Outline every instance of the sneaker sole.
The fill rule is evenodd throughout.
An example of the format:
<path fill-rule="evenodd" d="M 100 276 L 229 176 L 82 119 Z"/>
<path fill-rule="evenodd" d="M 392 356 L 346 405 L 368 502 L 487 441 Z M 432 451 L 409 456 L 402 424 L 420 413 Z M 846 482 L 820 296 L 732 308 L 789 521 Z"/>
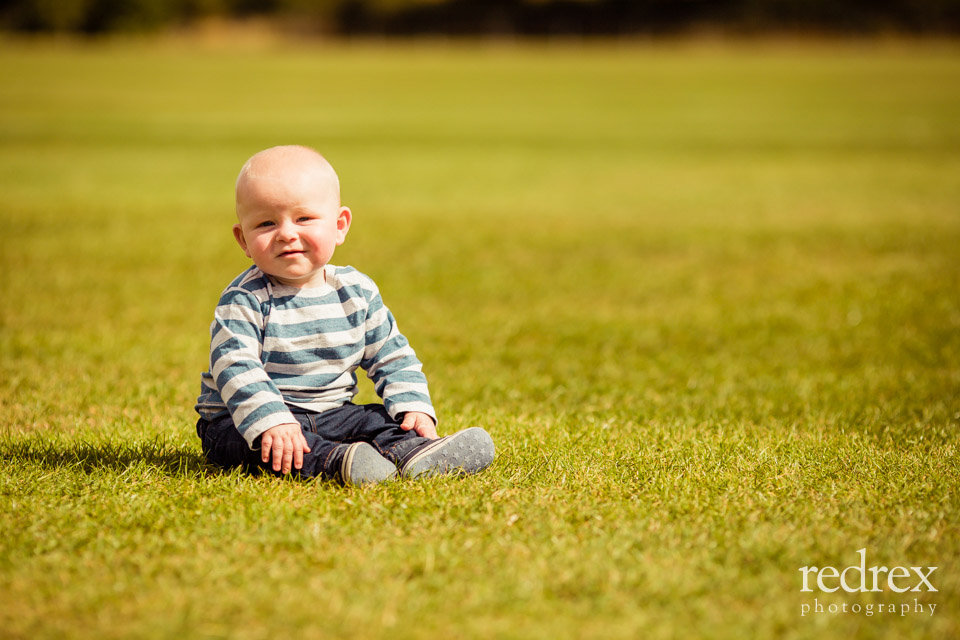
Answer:
<path fill-rule="evenodd" d="M 495 449 L 492 439 L 486 431 L 479 427 L 472 427 L 434 441 L 425 446 L 403 465 L 399 475 L 405 478 L 416 478 L 447 474 L 469 474 L 476 473 L 490 466 L 495 456 Z"/>
<path fill-rule="evenodd" d="M 341 465 L 341 478 L 345 484 L 357 486 L 379 483 L 395 478 L 398 472 L 396 466 L 384 458 L 370 445 L 364 442 L 350 444 L 345 453 Z"/>

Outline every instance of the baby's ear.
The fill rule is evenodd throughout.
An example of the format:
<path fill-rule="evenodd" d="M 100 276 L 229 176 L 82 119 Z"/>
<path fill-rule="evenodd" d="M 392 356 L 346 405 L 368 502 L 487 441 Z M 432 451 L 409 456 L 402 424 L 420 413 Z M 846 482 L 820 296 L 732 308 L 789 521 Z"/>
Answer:
<path fill-rule="evenodd" d="M 243 234 L 242 228 L 240 224 L 235 224 L 233 227 L 233 232 L 235 239 L 247 257 L 251 257 Z"/>
<path fill-rule="evenodd" d="M 341 207 L 337 220 L 337 244 L 339 245 L 344 242 L 352 221 L 352 211 L 347 207 Z"/>

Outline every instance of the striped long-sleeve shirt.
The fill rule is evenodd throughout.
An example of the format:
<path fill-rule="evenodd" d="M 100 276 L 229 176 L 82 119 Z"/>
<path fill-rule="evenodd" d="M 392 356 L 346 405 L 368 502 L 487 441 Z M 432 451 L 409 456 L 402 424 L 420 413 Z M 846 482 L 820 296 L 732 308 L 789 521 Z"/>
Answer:
<path fill-rule="evenodd" d="M 295 421 L 289 407 L 319 412 L 350 402 L 357 392 L 356 368 L 365 369 L 391 418 L 410 411 L 423 412 L 436 419 L 421 364 L 405 337 L 400 333 L 373 280 L 353 268 L 326 266 L 326 282 L 319 288 L 296 288 L 275 284 L 255 266 L 242 273 L 222 292 L 211 328 L 210 369 L 202 375 L 202 389 L 195 408 L 201 416 L 209 419 L 227 409 L 251 449 L 257 437 L 271 427 Z"/>

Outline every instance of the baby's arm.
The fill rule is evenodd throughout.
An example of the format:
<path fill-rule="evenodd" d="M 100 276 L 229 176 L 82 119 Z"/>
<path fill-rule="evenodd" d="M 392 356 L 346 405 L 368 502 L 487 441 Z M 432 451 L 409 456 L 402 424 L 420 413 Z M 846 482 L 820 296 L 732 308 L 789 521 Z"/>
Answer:
<path fill-rule="evenodd" d="M 405 430 L 415 429 L 418 434 L 425 437 L 436 438 L 436 415 L 430 399 L 426 378 L 422 372 L 422 365 L 404 335 L 400 333 L 392 314 L 383 303 L 375 284 L 369 281 L 373 291 L 368 291 L 368 305 L 365 323 L 365 347 L 362 360 L 360 364 L 374 384 L 377 394 L 383 399 L 385 408 L 392 418 L 404 414 L 402 426 Z"/>
<path fill-rule="evenodd" d="M 211 332 L 211 374 L 238 430 L 252 450 L 260 438 L 263 462 L 269 462 L 272 457 L 274 471 L 290 472 L 291 466 L 302 469 L 303 453 L 310 451 L 299 425 L 287 407 L 281 394 L 263 367 L 260 357 L 263 317 L 259 301 L 250 292 L 232 289 L 224 293 L 216 310 Z"/>

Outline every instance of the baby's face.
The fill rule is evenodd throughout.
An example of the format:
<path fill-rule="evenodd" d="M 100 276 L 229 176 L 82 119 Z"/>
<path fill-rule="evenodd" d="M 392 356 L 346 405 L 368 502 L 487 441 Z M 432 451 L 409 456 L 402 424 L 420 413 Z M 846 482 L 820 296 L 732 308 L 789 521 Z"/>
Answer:
<path fill-rule="evenodd" d="M 308 163 L 292 166 L 287 162 L 274 167 L 267 167 L 244 180 L 237 190 L 237 208 L 239 223 L 234 228 L 234 235 L 243 250 L 263 272 L 272 276 L 281 284 L 297 287 L 313 287 L 322 285 L 325 278 L 324 268 L 333 256 L 335 247 L 343 243 L 351 221 L 350 209 L 340 206 L 338 188 L 332 174 Z"/>

